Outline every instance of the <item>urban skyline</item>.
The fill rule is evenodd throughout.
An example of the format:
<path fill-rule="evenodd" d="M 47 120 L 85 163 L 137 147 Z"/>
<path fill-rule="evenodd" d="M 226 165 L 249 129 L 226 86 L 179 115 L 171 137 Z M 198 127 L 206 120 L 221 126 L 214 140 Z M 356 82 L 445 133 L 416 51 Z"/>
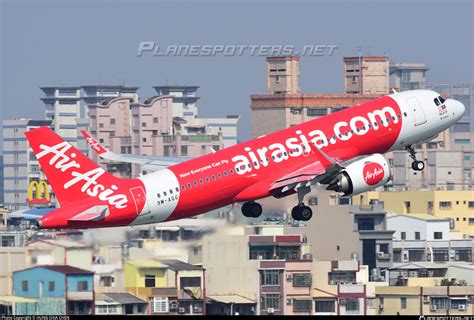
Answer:
<path fill-rule="evenodd" d="M 211 2 L 188 5 L 179 9 L 181 17 L 179 26 L 171 22 L 172 16 L 160 15 L 160 19 L 152 18 L 154 13 L 174 9 L 180 5 L 166 2 L 155 4 L 145 2 L 136 7 L 126 2 L 113 7 L 104 2 L 92 5 L 75 2 L 55 5 L 19 3 L 4 1 L 2 5 L 2 104 L 13 108 L 2 108 L 1 120 L 28 114 L 37 119 L 42 115 L 39 86 L 94 84 L 122 84 L 141 87 L 140 96 L 152 96 L 152 86 L 169 84 L 200 85 L 201 115 L 207 117 L 238 113 L 242 116 L 239 126 L 239 140 L 250 139 L 250 107 L 249 94 L 265 92 L 265 81 L 261 67 L 264 57 L 253 56 L 231 57 L 171 57 L 135 56 L 140 41 L 155 40 L 165 45 L 180 44 L 287 44 L 299 47 L 317 44 L 338 45 L 332 56 L 306 57 L 302 63 L 304 71 L 301 75 L 302 92 L 343 92 L 343 82 L 340 77 L 343 56 L 353 56 L 358 54 L 357 46 L 362 46 L 364 54 L 389 56 L 392 62 L 405 62 L 424 63 L 430 66 L 428 81 L 472 81 L 472 30 L 470 26 L 472 11 L 467 0 L 451 3 L 433 3 L 427 8 L 423 1 L 401 5 L 389 2 L 383 5 L 371 3 L 369 8 L 345 2 L 348 11 L 333 10 L 339 6 L 325 1 L 314 4 L 299 1 L 292 9 L 299 18 L 290 24 L 282 23 L 286 11 L 282 10 L 283 3 L 271 6 L 266 2 L 246 4 L 251 6 L 251 10 L 232 3 L 224 8 Z M 415 31 L 411 24 L 392 22 L 388 24 L 384 16 L 388 11 L 392 17 L 403 15 L 405 20 L 417 21 Z M 125 22 L 133 15 L 141 18 L 133 23 L 107 25 L 108 16 L 122 17 Z M 344 21 L 352 21 L 354 15 L 358 17 L 355 31 L 347 32 Z M 432 16 L 443 16 L 443 24 L 432 24 Z M 86 45 L 74 39 L 88 33 Z M 464 67 L 452 69 L 451 59 Z M 69 14 L 71 7 L 75 12 L 76 20 L 72 20 Z M 271 31 L 260 27 L 271 22 Z M 87 24 L 81 23 L 81 17 L 87 17 Z M 46 14 L 54 19 L 40 19 Z M 439 39 L 449 38 L 449 45 Z M 61 30 L 54 27 L 61 23 Z M 320 10 L 326 14 L 317 15 Z"/>

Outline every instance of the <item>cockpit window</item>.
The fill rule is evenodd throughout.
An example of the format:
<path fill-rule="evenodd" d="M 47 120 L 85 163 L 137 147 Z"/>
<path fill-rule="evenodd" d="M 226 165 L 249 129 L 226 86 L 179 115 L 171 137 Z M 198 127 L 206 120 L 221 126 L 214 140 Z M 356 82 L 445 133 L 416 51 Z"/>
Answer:
<path fill-rule="evenodd" d="M 439 100 L 437 99 L 439 98 L 435 98 L 434 101 L 437 107 L 438 106 L 441 104 Z"/>
<path fill-rule="evenodd" d="M 443 96 L 440 96 L 438 97 L 440 102 L 441 102 L 442 105 L 446 100 Z"/>

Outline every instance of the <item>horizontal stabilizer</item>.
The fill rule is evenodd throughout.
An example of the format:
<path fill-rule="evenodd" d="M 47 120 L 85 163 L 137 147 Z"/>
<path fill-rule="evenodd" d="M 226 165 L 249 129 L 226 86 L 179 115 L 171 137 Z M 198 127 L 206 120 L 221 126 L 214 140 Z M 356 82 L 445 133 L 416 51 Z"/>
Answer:
<path fill-rule="evenodd" d="M 72 221 L 98 221 L 103 219 L 107 216 L 109 215 L 109 209 L 107 205 L 98 205 L 89 208 L 69 219 L 67 220 Z"/>

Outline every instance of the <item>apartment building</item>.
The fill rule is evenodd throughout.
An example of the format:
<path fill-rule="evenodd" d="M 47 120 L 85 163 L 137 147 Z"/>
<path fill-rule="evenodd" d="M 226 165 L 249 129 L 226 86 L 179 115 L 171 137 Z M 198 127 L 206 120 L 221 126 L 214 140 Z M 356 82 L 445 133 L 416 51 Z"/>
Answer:
<path fill-rule="evenodd" d="M 171 314 L 200 315 L 205 314 L 204 296 L 205 292 L 205 270 L 201 267 L 188 264 L 178 260 L 164 260 L 160 261 L 150 260 L 129 260 L 124 263 L 124 290 L 143 299 L 149 304 L 148 314 Z"/>
<path fill-rule="evenodd" d="M 94 299 L 93 272 L 67 265 L 44 265 L 17 271 L 13 273 L 13 295 L 20 297 L 37 299 L 37 302 L 33 304 L 23 304 L 23 310 L 17 310 L 16 314 L 35 315 L 49 315 L 53 314 L 64 315 L 89 315 L 94 314 Z"/>
<path fill-rule="evenodd" d="M 92 270 L 92 248 L 81 243 L 67 240 L 37 240 L 29 242 L 26 246 L 27 254 L 29 261 L 27 261 L 28 266 L 33 266 L 55 264 L 61 264 L 68 265 L 72 267 L 83 268 L 87 270 Z"/>
<path fill-rule="evenodd" d="M 353 204 L 368 204 L 372 201 L 380 201 L 384 206 L 385 210 L 400 214 L 422 213 L 432 215 L 438 218 L 446 218 L 452 220 L 451 233 L 458 233 L 461 238 L 468 238 L 474 234 L 474 218 L 472 214 L 474 211 L 474 191 L 466 190 L 448 191 L 450 190 L 411 190 L 409 191 L 394 191 L 390 192 L 380 191 L 371 191 L 352 198 Z"/>
<path fill-rule="evenodd" d="M 379 97 L 382 93 L 375 92 L 366 94 L 350 93 L 325 94 L 311 93 L 301 93 L 299 82 L 300 70 L 299 66 L 300 58 L 291 56 L 287 57 L 268 57 L 266 60 L 266 74 L 267 90 L 265 94 L 255 94 L 250 96 L 251 101 L 252 119 L 252 131 L 253 137 L 269 134 L 277 130 L 284 129 L 303 122 L 330 114 L 351 106 L 366 102 Z"/>
<path fill-rule="evenodd" d="M 24 133 L 32 129 L 42 126 L 52 126 L 52 120 L 38 120 L 19 118 L 18 119 L 3 120 L 3 147 L 4 159 L 3 167 L 4 203 L 5 207 L 9 208 L 13 211 L 28 208 L 28 187 L 32 181 L 38 182 L 46 179 L 40 167 L 35 155 L 29 146 Z"/>
<path fill-rule="evenodd" d="M 389 58 L 385 56 L 360 56 L 356 57 L 343 57 L 344 67 L 344 85 L 345 93 L 352 94 L 378 94 L 383 95 L 389 93 Z"/>
<path fill-rule="evenodd" d="M 422 63 L 390 63 L 389 68 L 389 77 L 390 87 L 398 91 L 425 89 L 426 83 L 426 73 L 429 69 L 429 67 Z"/>
<path fill-rule="evenodd" d="M 407 287 L 392 286 L 388 287 L 380 287 L 376 288 L 376 292 L 378 304 L 378 315 L 420 315 L 443 316 L 466 316 L 474 313 L 474 303 L 473 299 L 474 291 L 474 286 L 421 286 Z"/>

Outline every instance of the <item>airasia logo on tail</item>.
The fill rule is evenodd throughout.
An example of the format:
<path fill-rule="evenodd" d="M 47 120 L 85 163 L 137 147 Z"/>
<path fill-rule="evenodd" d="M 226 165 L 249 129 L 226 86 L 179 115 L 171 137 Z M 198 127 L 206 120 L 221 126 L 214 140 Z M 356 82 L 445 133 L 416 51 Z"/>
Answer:
<path fill-rule="evenodd" d="M 80 186 L 80 192 L 84 193 L 91 197 L 96 197 L 102 201 L 106 202 L 110 205 L 120 209 L 127 208 L 128 199 L 125 194 L 117 193 L 118 187 L 113 184 L 109 186 L 103 184 L 99 182 L 100 178 L 105 172 L 105 170 L 99 167 L 93 169 L 86 172 L 80 171 L 76 169 L 81 169 L 81 164 L 74 160 L 77 156 L 73 151 L 69 155 L 65 153 L 72 147 L 65 141 L 52 146 L 49 146 L 42 144 L 39 147 L 42 151 L 37 154 L 38 159 L 51 154 L 52 156 L 48 164 L 62 172 L 66 172 L 70 174 L 71 179 L 65 182 L 63 186 L 64 190 L 76 185 Z"/>
<path fill-rule="evenodd" d="M 383 179 L 384 175 L 384 170 L 382 165 L 376 162 L 369 162 L 364 165 L 363 170 L 363 176 L 366 184 L 371 186 L 377 184 Z"/>

